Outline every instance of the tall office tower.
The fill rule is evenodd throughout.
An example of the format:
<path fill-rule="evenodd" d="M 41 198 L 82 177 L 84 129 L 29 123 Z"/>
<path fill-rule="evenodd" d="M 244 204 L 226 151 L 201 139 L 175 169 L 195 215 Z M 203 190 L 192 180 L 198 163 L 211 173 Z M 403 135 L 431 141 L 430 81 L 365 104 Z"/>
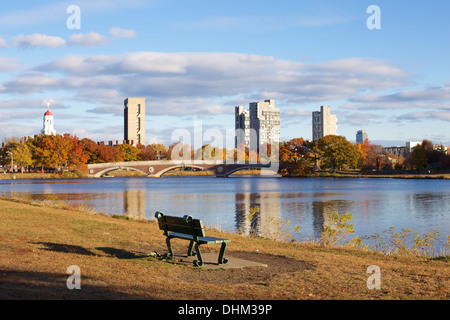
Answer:
<path fill-rule="evenodd" d="M 330 106 L 321 106 L 320 111 L 316 111 L 312 113 L 312 127 L 313 141 L 319 140 L 321 138 L 327 135 L 336 135 L 337 131 L 337 116 L 330 114 Z"/>
<path fill-rule="evenodd" d="M 128 98 L 124 100 L 124 140 L 128 141 L 134 145 L 140 144 L 145 145 L 145 98 Z"/>
<path fill-rule="evenodd" d="M 280 112 L 278 108 L 275 108 L 275 100 L 266 100 L 263 102 L 253 102 L 249 104 L 250 122 L 250 129 L 255 130 L 257 142 L 256 145 L 258 152 L 260 146 L 267 143 L 272 145 L 280 143 Z M 249 144 L 252 144 L 251 140 Z"/>
<path fill-rule="evenodd" d="M 356 139 L 356 143 L 359 144 L 363 144 L 366 139 L 367 141 L 368 137 L 367 132 L 364 130 L 359 130 L 358 132 L 357 130 Z"/>
<path fill-rule="evenodd" d="M 250 119 L 248 110 L 244 110 L 244 106 L 235 106 L 235 134 L 236 132 L 235 141 L 235 148 L 238 148 L 242 144 L 249 147 L 250 131 Z"/>

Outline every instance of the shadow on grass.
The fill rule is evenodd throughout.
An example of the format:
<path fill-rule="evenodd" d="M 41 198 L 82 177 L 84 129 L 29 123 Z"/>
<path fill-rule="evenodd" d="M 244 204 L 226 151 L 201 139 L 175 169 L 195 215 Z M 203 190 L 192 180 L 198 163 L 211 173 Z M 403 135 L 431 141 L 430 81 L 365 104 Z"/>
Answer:
<path fill-rule="evenodd" d="M 98 247 L 95 249 L 103 252 L 105 252 L 104 253 L 116 258 L 123 259 L 135 259 L 144 258 L 148 256 L 146 255 L 141 253 L 137 254 L 137 253 L 121 249 L 114 248 L 110 247 Z"/>
<path fill-rule="evenodd" d="M 1 277 L 0 281 L 1 285 L 0 296 L 0 300 L 32 300 L 36 299 L 43 300 L 72 300 L 95 299 L 152 299 L 151 296 L 142 296 L 116 291 L 111 287 L 89 285 L 85 284 L 86 276 L 81 275 L 81 289 L 77 290 L 69 290 L 66 285 L 69 275 L 63 272 L 59 273 L 52 273 L 32 271 L 4 270 L 0 269 Z"/>
<path fill-rule="evenodd" d="M 63 244 L 44 242 L 37 242 L 32 244 L 40 244 L 45 246 L 46 248 L 43 250 L 66 253 L 72 253 L 90 256 L 95 256 L 96 254 L 80 246 Z"/>
<path fill-rule="evenodd" d="M 74 245 L 62 244 L 46 242 L 36 242 L 32 244 L 44 245 L 45 246 L 44 250 L 65 253 L 69 253 L 90 256 L 96 256 L 97 254 L 87 249 L 80 246 Z M 144 258 L 148 256 L 142 253 L 138 253 L 122 249 L 115 248 L 111 247 L 98 247 L 94 249 L 101 251 L 109 256 L 121 259 L 135 259 Z"/>

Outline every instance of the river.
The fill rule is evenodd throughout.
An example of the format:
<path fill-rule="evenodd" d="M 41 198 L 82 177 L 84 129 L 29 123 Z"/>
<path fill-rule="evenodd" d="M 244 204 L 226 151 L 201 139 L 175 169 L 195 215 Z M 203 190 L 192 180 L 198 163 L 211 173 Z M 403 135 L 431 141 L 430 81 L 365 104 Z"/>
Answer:
<path fill-rule="evenodd" d="M 399 231 L 407 227 L 420 234 L 439 229 L 443 242 L 450 233 L 450 181 L 429 179 L 398 179 L 366 178 L 344 179 L 322 178 L 283 178 L 260 176 L 231 176 L 227 178 L 218 178 L 209 176 L 171 177 L 158 178 L 137 178 L 139 177 L 60 180 L 0 180 L 0 193 L 30 199 L 39 200 L 62 201 L 77 205 L 86 204 L 90 207 L 109 214 L 123 214 L 151 219 L 156 211 L 161 211 L 168 215 L 182 216 L 188 214 L 203 220 L 205 225 L 243 234 L 257 234 L 261 236 L 276 238 L 290 233 L 295 240 L 315 240 L 319 239 L 324 226 L 330 223 L 330 216 L 336 212 L 342 213 L 351 212 L 356 236 L 368 236 L 385 231 L 392 227 Z M 260 210 L 249 220 L 249 213 L 254 206 Z M 301 227 L 297 232 L 291 228 L 297 225 Z"/>

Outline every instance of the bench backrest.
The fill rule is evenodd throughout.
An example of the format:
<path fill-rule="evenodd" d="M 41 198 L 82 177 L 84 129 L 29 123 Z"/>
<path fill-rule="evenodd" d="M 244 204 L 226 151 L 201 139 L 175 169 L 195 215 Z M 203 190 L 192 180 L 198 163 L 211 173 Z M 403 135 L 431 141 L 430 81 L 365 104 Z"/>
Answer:
<path fill-rule="evenodd" d="M 167 237 L 169 232 L 175 232 L 187 234 L 192 235 L 197 242 L 197 237 L 205 237 L 204 227 L 203 226 L 202 221 L 198 219 L 194 219 L 190 216 L 178 217 L 170 216 L 166 216 L 161 212 L 156 212 L 154 217 L 158 219 L 159 228 L 164 231 L 164 235 Z"/>

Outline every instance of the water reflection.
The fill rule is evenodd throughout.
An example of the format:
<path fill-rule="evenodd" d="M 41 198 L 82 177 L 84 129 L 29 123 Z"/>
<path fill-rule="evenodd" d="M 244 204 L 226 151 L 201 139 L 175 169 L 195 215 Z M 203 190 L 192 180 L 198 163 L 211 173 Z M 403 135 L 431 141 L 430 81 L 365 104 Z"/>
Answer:
<path fill-rule="evenodd" d="M 124 214 L 134 218 L 144 218 L 145 220 L 146 214 L 146 195 L 145 190 L 139 189 L 134 189 L 130 190 L 126 190 L 123 194 L 123 210 Z"/>
<path fill-rule="evenodd" d="M 279 230 L 277 223 L 280 221 L 281 215 L 281 209 L 279 193 L 237 193 L 235 196 L 235 208 L 236 216 L 235 220 L 236 224 L 236 230 L 239 234 L 248 235 L 256 235 L 265 237 L 276 238 L 280 237 Z M 256 209 L 252 215 L 252 208 Z"/>
<path fill-rule="evenodd" d="M 264 237 L 280 238 L 279 223 L 290 221 L 290 225 L 301 225 L 300 233 L 292 234 L 296 240 L 319 239 L 325 226 L 329 225 L 331 215 L 336 212 L 343 213 L 352 212 L 355 235 L 371 235 L 382 232 L 394 225 L 397 230 L 408 227 L 422 234 L 434 229 L 439 229 L 443 238 L 450 234 L 450 182 L 446 180 L 429 181 L 425 180 L 364 179 L 281 179 L 245 177 L 222 179 L 207 177 L 184 177 L 153 179 L 125 178 L 62 181 L 0 181 L 0 192 L 7 195 L 20 196 L 31 200 L 62 201 L 77 205 L 86 205 L 104 213 L 125 214 L 136 217 L 152 219 L 155 211 L 162 211 L 169 215 L 181 215 L 190 214 L 203 220 L 206 225 L 223 228 L 246 235 L 258 235 Z M 259 211 L 249 220 L 249 215 L 252 207 L 258 207 Z"/>
<path fill-rule="evenodd" d="M 338 201 L 323 201 L 319 202 L 315 200 L 312 204 L 312 223 L 314 235 L 314 239 L 319 239 L 325 226 L 330 226 L 332 222 L 330 217 L 335 213 L 339 211 Z"/>

